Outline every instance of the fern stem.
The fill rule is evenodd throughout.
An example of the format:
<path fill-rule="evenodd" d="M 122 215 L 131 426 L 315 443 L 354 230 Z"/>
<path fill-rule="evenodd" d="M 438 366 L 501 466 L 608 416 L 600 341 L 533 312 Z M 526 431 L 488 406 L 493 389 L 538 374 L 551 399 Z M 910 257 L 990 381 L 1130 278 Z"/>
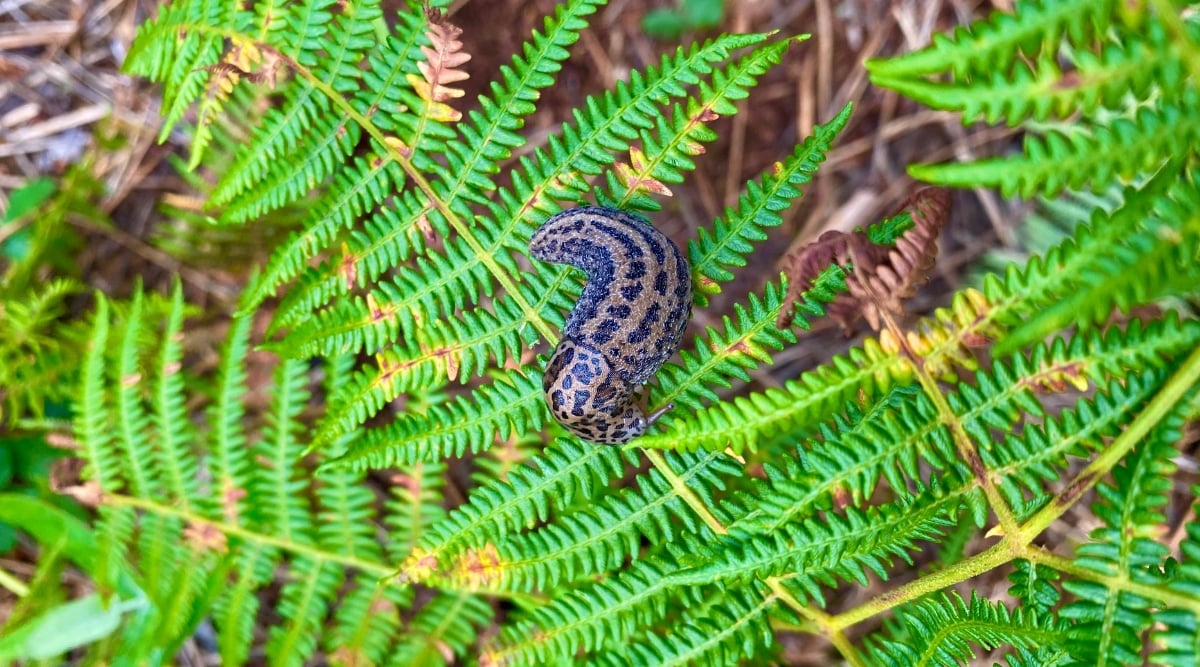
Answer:
<path fill-rule="evenodd" d="M 1020 527 L 1012 510 L 993 482 L 991 474 L 963 425 L 963 421 L 952 409 L 937 382 L 928 371 L 922 358 L 913 351 L 908 344 L 903 332 L 886 308 L 879 308 L 880 312 L 888 330 L 892 333 L 907 356 L 914 361 L 915 374 L 925 393 L 937 409 L 940 420 L 950 431 L 959 455 L 979 484 L 996 516 L 1003 535 L 1016 535 Z"/>
<path fill-rule="evenodd" d="M 1183 59 L 1194 81 L 1200 81 L 1200 49 L 1190 41 L 1187 30 L 1180 17 L 1177 8 L 1172 5 L 1169 0 L 1151 0 L 1153 5 L 1163 24 L 1175 40 L 1175 45 L 1182 51 Z"/>
<path fill-rule="evenodd" d="M 963 560 L 945 569 L 917 579 L 878 596 L 864 604 L 832 617 L 830 626 L 830 630 L 840 630 L 863 621 L 897 606 L 907 603 L 997 568 L 1017 557 L 1007 538 L 981 553 Z"/>
<path fill-rule="evenodd" d="M 1167 586 L 1157 586 L 1141 583 L 1130 579 L 1127 571 L 1117 568 L 1110 572 L 1101 573 L 1078 564 L 1070 559 L 1053 553 L 1041 548 L 1030 545 L 1024 551 L 1022 558 L 1038 564 L 1042 564 L 1078 579 L 1094 582 L 1102 585 L 1111 591 L 1126 592 L 1154 601 L 1155 606 L 1192 611 L 1195 615 L 1200 616 L 1200 598 L 1178 592 Z"/>
<path fill-rule="evenodd" d="M 847 664 L 853 667 L 867 667 L 868 664 L 849 640 L 842 630 L 845 626 L 838 627 L 835 622 L 835 618 L 815 607 L 805 604 L 799 600 L 784 586 L 780 577 L 771 577 L 766 582 L 772 591 L 774 597 L 779 599 L 816 627 L 807 629 L 813 634 L 820 634 L 828 638 L 845 660 Z M 820 632 L 812 632 L 813 628 Z"/>
<path fill-rule="evenodd" d="M 1106 448 L 1069 482 L 1055 498 L 1021 527 L 1021 544 L 1027 544 L 1073 506 L 1083 495 L 1114 467 L 1164 419 L 1170 411 L 1180 404 L 1187 392 L 1200 381 L 1200 346 L 1181 363 L 1179 370 L 1166 382 L 1163 388 L 1129 426 Z"/>
<path fill-rule="evenodd" d="M 704 503 L 669 465 L 666 461 L 661 450 L 643 450 L 647 458 L 670 484 L 675 493 L 694 511 L 709 528 L 719 535 L 724 535 L 728 533 L 728 529 L 716 518 Z"/>
<path fill-rule="evenodd" d="M 111 506 L 135 508 L 158 515 L 175 517 L 193 526 L 211 528 L 228 537 L 235 537 L 251 542 L 272 547 L 317 561 L 325 561 L 339 564 L 349 568 L 354 568 L 382 579 L 392 574 L 392 569 L 380 563 L 365 561 L 358 558 L 336 554 L 311 545 L 269 535 L 251 530 L 241 526 L 208 519 L 194 512 L 164 505 L 142 498 L 118 494 L 105 494 L 104 503 Z"/>
<path fill-rule="evenodd" d="M 1196 348 L 1181 364 L 1179 369 L 1126 430 L 1119 436 L 1064 488 L 1062 493 L 1018 529 L 1007 533 L 1001 541 L 987 550 L 940 571 L 920 578 L 832 618 L 830 628 L 838 630 L 863 621 L 892 608 L 982 574 L 1018 558 L 1040 562 L 1078 577 L 1100 582 L 1110 586 L 1117 581 L 1120 585 L 1114 587 L 1200 613 L 1200 600 L 1156 587 L 1130 581 L 1123 573 L 1100 574 L 1074 565 L 1069 561 L 1029 545 L 1034 539 L 1073 505 L 1089 489 L 1118 463 L 1162 421 L 1172 409 L 1179 405 L 1185 394 L 1200 381 L 1200 348 Z"/>
<path fill-rule="evenodd" d="M 29 588 L 26 584 L 3 568 L 0 568 L 0 587 L 11 592 L 18 598 L 24 598 L 29 592 Z"/>

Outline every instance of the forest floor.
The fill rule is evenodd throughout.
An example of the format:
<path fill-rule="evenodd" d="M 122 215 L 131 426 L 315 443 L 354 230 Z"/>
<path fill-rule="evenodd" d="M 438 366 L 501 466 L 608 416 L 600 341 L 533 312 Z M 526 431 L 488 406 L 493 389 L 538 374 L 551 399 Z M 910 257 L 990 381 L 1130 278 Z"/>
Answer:
<path fill-rule="evenodd" d="M 906 165 L 996 155 L 1019 144 L 1013 129 L 962 125 L 958 115 L 928 110 L 869 83 L 862 61 L 914 50 L 928 43 L 932 35 L 1011 4 L 1006 0 L 988 3 L 965 0 L 738 0 L 727 2 L 719 27 L 682 33 L 684 43 L 724 32 L 779 31 L 782 35 L 812 34 L 811 39 L 795 45 L 741 105 L 741 112 L 711 125 L 719 134 L 684 184 L 674 185 L 654 223 L 682 242 L 735 203 L 744 183 L 787 157 L 813 126 L 832 117 L 848 102 L 855 106 L 852 119 L 798 205 L 783 213 L 785 220 L 722 297 L 735 299 L 777 277 L 783 254 L 830 229 L 846 231 L 888 215 L 920 185 L 906 175 Z M 159 290 L 180 274 L 189 301 L 217 313 L 229 313 L 245 272 L 199 251 L 183 256 L 162 243 L 163 200 L 186 206 L 192 191 L 167 158 L 185 152 L 185 139 L 177 133 L 158 143 L 160 101 L 154 86 L 119 71 L 139 23 L 154 12 L 157 2 L 130 0 L 0 0 L 0 209 L 7 208 L 9 193 L 37 176 L 58 176 L 71 165 L 86 161 L 104 187 L 95 205 L 115 223 L 110 229 L 76 221 L 88 241 L 79 251 L 78 270 L 84 284 L 117 296 L 128 294 L 137 279 Z M 547 91 L 537 113 L 526 124 L 531 148 L 541 144 L 589 94 L 605 90 L 632 70 L 652 63 L 678 43 L 651 38 L 641 24 L 647 6 L 670 7 L 673 3 L 614 0 L 596 16 L 575 47 L 557 85 Z M 1015 230 L 1024 208 L 989 191 L 956 191 L 951 219 L 941 233 L 939 258 L 931 281 L 910 304 L 916 315 L 947 304 L 952 293 L 971 281 L 972 271 L 986 252 L 1022 255 Z M 461 27 L 469 62 L 466 100 L 474 100 L 523 40 L 553 11 L 554 0 L 457 0 L 450 9 L 450 20 Z M 852 342 L 825 320 L 754 378 L 761 385 L 775 385 L 824 360 Z M 819 638 L 798 637 L 784 641 L 784 661 L 794 665 L 827 665 L 828 645 Z M 729 302 L 720 300 L 695 314 L 697 327 L 718 324 Z M 265 249 L 250 248 L 242 266 L 265 259 Z M 9 571 L 21 572 L 22 563 L 4 562 Z"/>

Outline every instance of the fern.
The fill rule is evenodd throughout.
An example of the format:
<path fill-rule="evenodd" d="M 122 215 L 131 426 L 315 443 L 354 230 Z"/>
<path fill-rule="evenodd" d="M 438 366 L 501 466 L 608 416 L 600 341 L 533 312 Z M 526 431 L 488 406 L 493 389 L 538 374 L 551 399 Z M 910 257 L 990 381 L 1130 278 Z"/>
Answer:
<path fill-rule="evenodd" d="M 1087 185 L 1098 190 L 1116 178 L 1128 179 L 1153 172 L 1170 159 L 1193 155 L 1197 145 L 1195 71 L 1190 45 L 1200 36 L 1200 25 L 1188 17 L 1183 4 L 1164 0 L 1128 10 L 1106 0 L 1073 0 L 1069 2 L 1026 1 L 1017 3 L 1012 13 L 999 12 L 972 27 L 938 39 L 926 49 L 894 59 L 868 62 L 873 81 L 934 107 L 962 112 L 964 122 L 978 118 L 1027 128 L 1021 156 L 985 159 L 969 163 L 912 166 L 909 171 L 917 178 L 953 186 L 985 185 L 999 188 L 1004 195 L 1053 195 Z M 1063 122 L 1077 113 L 1080 119 L 1067 123 Z"/>
<path fill-rule="evenodd" d="M 390 22 L 378 2 L 171 3 L 141 29 L 126 68 L 163 82 L 168 128 L 197 104 L 191 163 L 229 159 L 207 191 L 205 215 L 225 227 L 300 212 L 300 225 L 244 290 L 212 372 L 197 374 L 189 362 L 188 307 L 178 286 L 166 301 L 137 287 L 126 304 L 97 294 L 80 363 L 72 428 L 82 472 L 59 487 L 96 512 L 85 524 L 32 499 L 0 502 L 0 514 L 46 548 L 40 593 L 0 638 L 0 658 L 26 659 L 28 634 L 54 624 L 68 604 L 51 576 L 64 557 L 82 569 L 117 611 L 86 659 L 117 664 L 168 664 L 203 624 L 211 621 L 221 662 L 289 664 L 720 664 L 769 662 L 787 632 L 823 635 L 848 664 L 962 664 L 993 650 L 1011 665 L 1196 663 L 1200 532 L 1191 520 L 1177 552 L 1162 543 L 1181 430 L 1200 413 L 1200 325 L 1185 307 L 1166 315 L 1152 303 L 1195 293 L 1200 195 L 1190 143 L 1195 94 L 1186 47 L 1192 19 L 1164 0 L 1130 9 L 1108 2 L 1018 3 L 1017 11 L 937 39 L 927 51 L 869 65 L 877 82 L 971 116 L 1031 126 L 1025 157 L 913 171 L 950 183 L 1048 195 L 1066 186 L 1123 184 L 1112 201 L 1081 203 L 1087 220 L 1038 257 L 955 294 L 947 305 L 902 326 L 901 301 L 929 265 L 936 227 L 913 211 L 854 232 L 871 250 L 767 281 L 713 315 L 644 391 L 647 403 L 676 408 L 623 450 L 566 437 L 544 409 L 540 370 L 581 284 L 571 269 L 528 261 L 528 236 L 568 203 L 590 201 L 654 212 L 703 157 L 720 124 L 802 38 L 729 34 L 673 52 L 586 102 L 540 147 L 524 150 L 523 126 L 601 1 L 565 1 L 471 104 L 458 88 L 473 41 L 437 8 L 408 2 Z M 796 202 L 849 119 L 849 105 L 760 177 L 688 246 L 699 310 L 747 265 L 784 209 Z M 752 382 L 822 316 L 840 317 L 862 287 L 899 287 L 872 321 L 877 330 L 840 355 L 774 387 Z M 1041 546 L 1046 530 L 1090 501 L 1099 526 L 1081 545 Z M 22 301 L 12 320 L 31 332 L 57 318 L 64 289 Z M 1009 601 L 949 592 L 991 571 L 1010 574 Z M 52 359 L 47 340 L 30 333 L 10 348 Z"/>

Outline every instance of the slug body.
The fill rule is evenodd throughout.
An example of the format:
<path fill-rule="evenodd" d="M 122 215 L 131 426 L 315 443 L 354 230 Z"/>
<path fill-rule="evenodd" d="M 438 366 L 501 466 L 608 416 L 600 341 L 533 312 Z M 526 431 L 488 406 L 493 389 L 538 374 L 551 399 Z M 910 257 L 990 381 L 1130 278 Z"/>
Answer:
<path fill-rule="evenodd" d="M 546 221 L 534 234 L 529 244 L 533 257 L 548 262 L 568 264 L 585 271 L 588 282 L 564 325 L 563 337 L 550 358 L 543 376 L 544 397 L 555 419 L 577 436 L 596 443 L 621 444 L 641 435 L 665 410 L 646 416 L 634 400 L 635 390 L 647 381 L 679 347 L 691 310 L 692 294 L 690 268 L 686 258 L 669 238 L 640 219 L 617 209 L 589 206 L 566 210 Z"/>

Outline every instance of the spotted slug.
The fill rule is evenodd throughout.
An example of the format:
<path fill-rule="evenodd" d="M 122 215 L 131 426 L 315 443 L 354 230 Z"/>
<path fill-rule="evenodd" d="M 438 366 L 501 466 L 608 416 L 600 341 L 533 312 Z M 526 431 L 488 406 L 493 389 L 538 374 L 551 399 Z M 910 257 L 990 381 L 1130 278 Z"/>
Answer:
<path fill-rule="evenodd" d="M 674 243 L 659 231 L 626 212 L 606 207 L 586 206 L 564 211 L 546 221 L 533 235 L 529 245 L 532 256 L 543 261 L 572 265 L 586 272 L 587 284 L 565 323 L 562 338 L 551 356 L 543 376 L 544 397 L 554 418 L 575 435 L 595 443 L 620 444 L 639 436 L 671 406 L 647 416 L 635 402 L 635 390 L 649 380 L 680 345 L 691 312 L 692 292 L 689 263 Z"/>

